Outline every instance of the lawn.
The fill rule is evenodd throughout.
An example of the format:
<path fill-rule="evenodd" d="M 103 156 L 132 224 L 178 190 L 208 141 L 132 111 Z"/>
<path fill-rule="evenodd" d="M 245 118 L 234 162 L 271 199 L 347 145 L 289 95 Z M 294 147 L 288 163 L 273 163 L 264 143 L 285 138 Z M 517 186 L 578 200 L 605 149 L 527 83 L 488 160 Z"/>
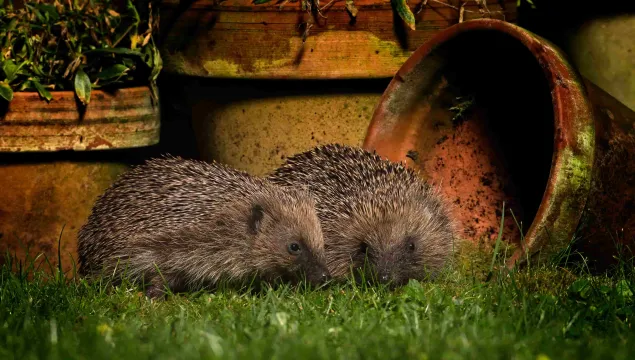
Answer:
<path fill-rule="evenodd" d="M 413 282 L 397 290 L 351 284 L 332 285 L 323 289 L 314 290 L 301 286 L 263 289 L 253 293 L 228 289 L 190 295 L 170 295 L 166 301 L 149 301 L 132 286 L 113 287 L 103 284 L 89 284 L 81 280 L 62 281 L 38 272 L 27 281 L 28 268 L 13 273 L 7 263 L 1 269 L 0 288 L 0 359 L 176 359 L 197 358 L 290 359 L 398 359 L 402 358 L 425 359 L 501 358 L 508 359 L 635 359 L 635 299 L 633 295 L 635 280 L 632 270 L 619 271 L 613 276 L 592 276 L 576 267 L 563 268 L 549 265 L 506 273 L 497 272 L 489 281 L 461 264 L 434 282 L 423 283 Z"/>

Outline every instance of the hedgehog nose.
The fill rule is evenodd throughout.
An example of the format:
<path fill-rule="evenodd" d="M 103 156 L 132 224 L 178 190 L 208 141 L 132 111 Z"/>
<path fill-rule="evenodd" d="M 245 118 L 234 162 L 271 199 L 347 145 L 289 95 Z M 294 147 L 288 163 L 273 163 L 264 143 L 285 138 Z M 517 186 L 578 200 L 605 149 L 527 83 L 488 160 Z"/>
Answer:
<path fill-rule="evenodd" d="M 386 284 L 387 283 L 391 280 L 390 273 L 387 271 L 381 271 L 378 275 L 378 280 L 382 283 Z"/>
<path fill-rule="evenodd" d="M 331 277 L 328 273 L 324 272 L 323 272 L 321 276 L 321 280 L 323 283 L 328 281 L 332 278 Z"/>

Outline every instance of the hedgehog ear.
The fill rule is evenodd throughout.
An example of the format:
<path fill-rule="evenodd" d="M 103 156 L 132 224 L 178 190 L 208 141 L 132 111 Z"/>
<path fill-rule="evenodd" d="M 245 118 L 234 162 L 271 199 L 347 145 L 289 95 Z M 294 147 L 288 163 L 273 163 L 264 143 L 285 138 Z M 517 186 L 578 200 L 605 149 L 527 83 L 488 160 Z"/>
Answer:
<path fill-rule="evenodd" d="M 248 228 L 250 232 L 255 236 L 260 230 L 262 220 L 264 217 L 264 210 L 262 206 L 258 204 L 252 205 L 250 216 L 248 220 Z"/>

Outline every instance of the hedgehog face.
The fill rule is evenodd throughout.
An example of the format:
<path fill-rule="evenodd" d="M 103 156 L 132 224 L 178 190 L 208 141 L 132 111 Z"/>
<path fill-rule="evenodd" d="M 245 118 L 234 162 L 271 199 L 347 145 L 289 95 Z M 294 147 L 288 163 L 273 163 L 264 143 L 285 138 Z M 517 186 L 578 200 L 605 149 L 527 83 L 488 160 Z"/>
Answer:
<path fill-rule="evenodd" d="M 279 278 L 287 282 L 295 282 L 304 279 L 315 285 L 321 284 L 331 278 L 325 264 L 324 242 L 321 227 L 311 201 L 290 201 L 282 204 L 278 198 L 278 201 L 255 205 L 252 209 L 252 213 L 248 222 L 249 231 L 254 235 L 253 252 L 253 261 L 258 272 L 266 278 Z"/>
<path fill-rule="evenodd" d="M 434 274 L 438 266 L 435 259 L 427 254 L 425 247 L 431 245 L 430 239 L 423 234 L 412 234 L 390 239 L 383 238 L 384 242 L 390 243 L 390 246 L 377 246 L 375 251 L 372 252 L 372 269 L 373 279 L 381 283 L 397 286 L 403 285 L 411 279 L 422 280 Z"/>
<path fill-rule="evenodd" d="M 353 216 L 350 222 L 344 222 L 331 229 L 325 228 L 327 248 L 332 273 L 345 276 L 350 272 L 350 264 L 355 270 L 357 276 L 364 274 L 364 278 L 394 285 L 403 285 L 410 279 L 422 280 L 430 276 L 436 275 L 445 263 L 452 248 L 453 232 L 448 218 L 434 211 L 423 203 L 411 202 L 394 207 L 382 208 L 375 203 L 366 207 L 369 211 L 360 211 Z"/>

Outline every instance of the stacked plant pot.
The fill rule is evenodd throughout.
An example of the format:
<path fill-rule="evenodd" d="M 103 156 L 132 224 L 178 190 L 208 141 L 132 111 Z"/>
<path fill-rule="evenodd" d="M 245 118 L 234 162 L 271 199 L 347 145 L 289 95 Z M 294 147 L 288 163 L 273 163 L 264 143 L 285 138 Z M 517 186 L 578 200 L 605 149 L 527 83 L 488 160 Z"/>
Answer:
<path fill-rule="evenodd" d="M 53 92 L 54 99 L 49 102 L 40 99 L 38 93 L 16 93 L 14 100 L 0 112 L 0 231 L 2 250 L 17 254 L 22 259 L 26 259 L 27 249 L 31 258 L 44 253 L 54 267 L 58 262 L 58 241 L 64 272 L 70 271 L 76 258 L 76 233 L 86 220 L 95 199 L 131 164 L 141 161 L 144 147 L 156 144 L 159 139 L 160 124 L 158 106 L 154 105 L 148 88 L 121 89 L 114 93 L 94 92 L 90 104 L 84 108 L 78 105 L 73 92 Z"/>
<path fill-rule="evenodd" d="M 0 38 L 4 46 L 0 61 L 0 240 L 1 261 L 5 261 L 5 254 L 16 255 L 22 266 L 34 265 L 50 269 L 60 267 L 70 276 L 76 261 L 77 232 L 86 220 L 96 198 L 131 164 L 142 161 L 146 150 L 159 141 L 160 121 L 157 92 L 151 86 L 161 65 L 157 52 L 145 52 L 154 28 L 146 23 L 143 29 L 131 28 L 124 35 L 131 36 L 136 45 L 124 45 L 126 37 L 117 37 L 118 43 L 107 43 L 102 37 L 105 31 L 110 37 L 120 29 L 108 28 L 125 16 L 109 7 L 100 8 L 68 3 L 32 1 L 26 9 L 23 4 L 6 4 L 0 9 L 1 21 Z M 73 31 L 91 35 L 84 47 L 77 45 L 79 37 L 73 37 Z M 94 26 L 81 30 L 87 20 Z M 110 21 L 98 20 L 100 16 L 110 16 Z M 109 2 L 101 1 L 94 4 L 109 6 Z M 63 39 L 64 34 L 71 34 L 71 40 Z M 74 47 L 72 51 L 63 46 Z"/>
<path fill-rule="evenodd" d="M 353 145 L 361 145 L 375 106 L 388 81 L 415 49 L 440 30 L 469 19 L 487 17 L 514 21 L 516 16 L 516 1 L 500 1 L 484 7 L 476 2 L 449 1 L 429 2 L 420 7 L 411 4 L 416 21 L 415 30 L 411 30 L 401 19 L 388 1 L 360 0 L 353 2 L 357 12 L 348 10 L 344 1 L 320 3 L 321 12 L 302 10 L 303 2 L 265 3 L 257 6 L 250 0 L 200 1 L 164 1 L 161 10 L 162 52 L 165 72 L 173 76 L 161 89 L 164 96 L 180 103 L 179 112 L 185 120 L 191 120 L 200 155 L 204 160 L 217 160 L 258 175 L 267 173 L 283 162 L 286 157 L 321 143 L 336 142 Z"/>

